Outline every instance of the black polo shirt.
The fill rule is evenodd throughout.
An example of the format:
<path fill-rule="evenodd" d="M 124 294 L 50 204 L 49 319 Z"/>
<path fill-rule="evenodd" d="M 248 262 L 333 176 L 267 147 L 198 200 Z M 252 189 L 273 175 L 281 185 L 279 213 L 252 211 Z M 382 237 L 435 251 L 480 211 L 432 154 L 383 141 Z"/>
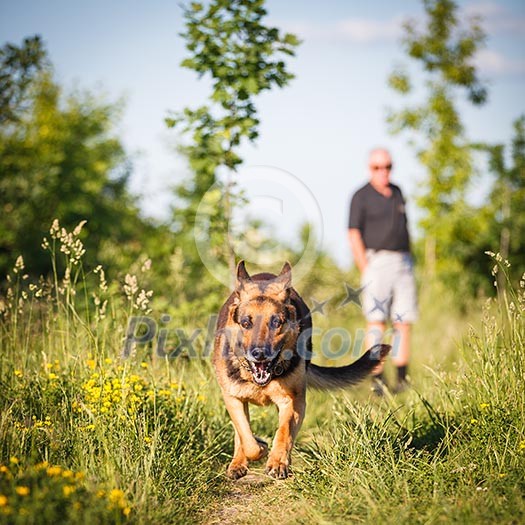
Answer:
<path fill-rule="evenodd" d="M 360 231 L 366 248 L 375 250 L 410 251 L 410 243 L 405 210 L 405 202 L 401 190 L 397 185 L 389 184 L 392 191 L 391 197 L 386 197 L 374 189 L 372 185 L 368 183 L 354 194 L 350 205 L 349 228 L 354 228 Z"/>

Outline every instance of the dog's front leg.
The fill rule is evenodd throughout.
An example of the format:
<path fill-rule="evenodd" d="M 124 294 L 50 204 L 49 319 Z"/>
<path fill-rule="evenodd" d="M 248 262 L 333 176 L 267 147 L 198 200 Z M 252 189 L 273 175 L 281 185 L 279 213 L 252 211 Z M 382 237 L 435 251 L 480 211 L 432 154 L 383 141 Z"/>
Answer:
<path fill-rule="evenodd" d="M 296 396 L 286 397 L 276 402 L 279 412 L 279 427 L 275 436 L 271 452 L 267 462 L 265 472 L 272 477 L 280 479 L 284 479 L 288 477 L 291 463 L 291 452 L 294 442 L 303 420 L 306 408 L 305 391 Z"/>
<path fill-rule="evenodd" d="M 250 428 L 248 403 L 231 396 L 224 395 L 226 407 L 234 425 L 235 430 L 234 455 L 232 460 L 227 470 L 227 475 L 234 480 L 246 475 L 248 468 L 248 461 L 255 461 L 264 457 L 267 453 L 268 448 L 265 442 L 254 437 Z"/>
<path fill-rule="evenodd" d="M 233 458 L 227 470 L 227 475 L 232 479 L 238 479 L 246 475 L 248 471 L 248 459 L 245 454 L 242 445 L 240 435 L 235 425 L 234 426 L 235 435 L 234 440 L 234 453 Z M 249 425 L 249 410 L 248 403 L 244 401 L 243 406 L 244 413 Z"/>

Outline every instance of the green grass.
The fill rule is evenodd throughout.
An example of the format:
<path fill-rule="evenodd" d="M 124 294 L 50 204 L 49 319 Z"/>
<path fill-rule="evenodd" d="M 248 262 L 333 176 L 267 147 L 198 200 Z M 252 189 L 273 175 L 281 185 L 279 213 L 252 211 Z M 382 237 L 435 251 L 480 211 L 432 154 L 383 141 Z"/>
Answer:
<path fill-rule="evenodd" d="M 329 518 L 332 522 L 397 523 L 432 523 L 441 521 L 463 523 L 520 523 L 525 515 L 525 355 L 524 291 L 522 282 L 520 291 L 502 293 L 502 301 L 486 307 L 479 332 L 471 328 L 460 343 L 456 357 L 444 356 L 438 370 L 422 363 L 413 373 L 414 390 L 398 397 L 387 397 L 384 401 L 366 400 L 362 391 L 359 401 L 349 394 L 311 397 L 309 403 L 324 407 L 322 412 L 332 414 L 330 418 L 317 416 L 313 425 L 309 425 L 300 447 L 301 465 L 294 482 L 296 492 L 313 502 L 311 519 Z"/>
<path fill-rule="evenodd" d="M 415 328 L 411 374 L 414 389 L 396 397 L 373 398 L 366 383 L 348 392 L 309 393 L 307 415 L 294 452 L 294 477 L 281 483 L 262 476 L 263 464 L 254 466 L 257 478 L 231 483 L 223 474 L 233 448 L 233 432 L 207 359 L 159 359 L 150 345 L 138 345 L 127 360 L 120 357 L 129 316 L 147 312 L 152 305 L 145 289 L 131 276 L 122 283 L 106 283 L 102 272 L 86 273 L 82 267 L 78 235 L 66 236 L 58 227 L 47 244 L 56 267 L 54 283 L 27 283 L 21 259 L 11 274 L 0 323 L 0 523 L 254 523 L 262 520 L 266 523 L 521 523 L 525 518 L 525 362 L 524 283 L 501 291 L 500 298 L 465 316 L 455 310 L 453 294 L 432 287 L 422 290 L 422 318 Z M 273 406 L 252 410 L 254 431 L 270 440 L 278 422 Z M 335 312 L 314 322 L 326 328 L 333 323 L 355 330 L 361 322 L 358 313 Z"/>

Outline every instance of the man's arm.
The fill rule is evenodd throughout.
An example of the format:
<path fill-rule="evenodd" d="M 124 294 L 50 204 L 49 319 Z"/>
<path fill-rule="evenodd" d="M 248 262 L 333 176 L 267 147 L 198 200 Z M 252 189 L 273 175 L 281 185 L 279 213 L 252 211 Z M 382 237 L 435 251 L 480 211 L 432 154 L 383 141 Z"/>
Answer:
<path fill-rule="evenodd" d="M 364 244 L 360 230 L 356 228 L 350 228 L 348 231 L 348 236 L 350 245 L 355 263 L 361 273 L 363 273 L 365 269 L 367 264 L 366 255 L 366 248 Z"/>

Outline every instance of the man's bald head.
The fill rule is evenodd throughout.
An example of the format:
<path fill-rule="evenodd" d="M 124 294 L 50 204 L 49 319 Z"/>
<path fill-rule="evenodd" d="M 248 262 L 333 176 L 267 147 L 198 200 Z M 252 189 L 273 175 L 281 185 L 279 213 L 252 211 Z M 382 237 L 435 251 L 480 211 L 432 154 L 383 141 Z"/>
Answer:
<path fill-rule="evenodd" d="M 392 168 L 392 159 L 388 150 L 384 148 L 375 148 L 370 152 L 369 157 L 368 164 L 370 176 L 370 181 L 373 186 L 380 190 L 388 187 L 390 183 L 390 176 Z"/>

